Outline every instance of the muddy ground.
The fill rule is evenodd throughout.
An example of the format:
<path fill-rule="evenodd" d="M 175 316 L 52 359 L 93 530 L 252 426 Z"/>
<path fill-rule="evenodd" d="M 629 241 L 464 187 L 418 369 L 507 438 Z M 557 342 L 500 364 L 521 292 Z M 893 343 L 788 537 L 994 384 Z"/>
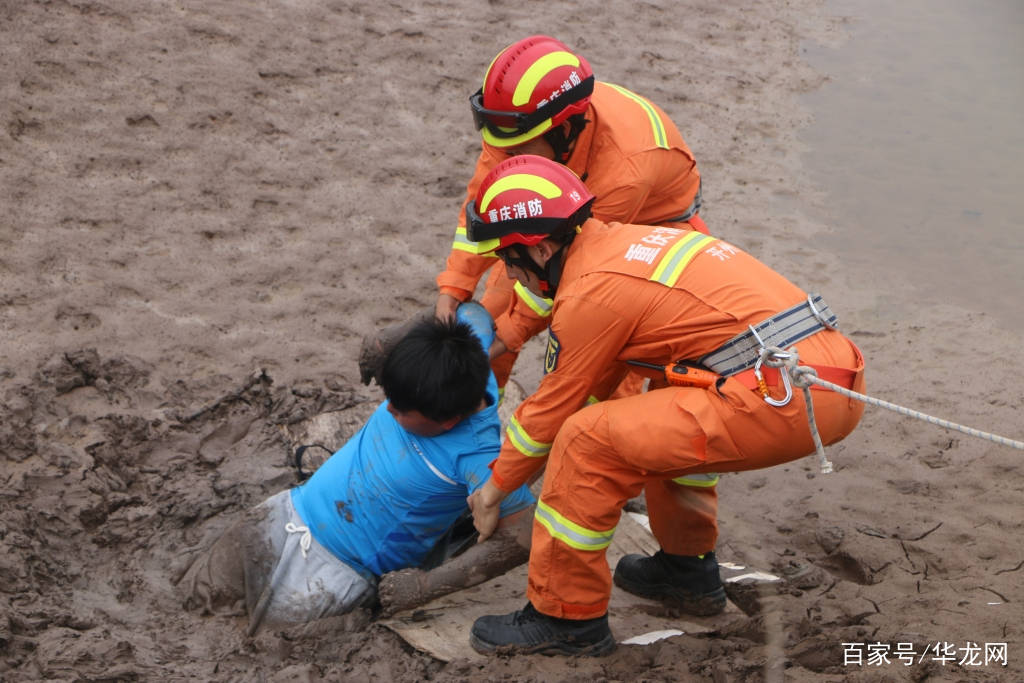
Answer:
<path fill-rule="evenodd" d="M 381 396 L 360 384 L 356 361 L 361 335 L 430 306 L 478 144 L 466 104 L 494 53 L 509 42 L 538 31 L 555 35 L 587 56 L 599 79 L 621 83 L 659 102 L 682 128 L 704 175 L 705 219 L 713 233 L 749 250 L 806 288 L 823 292 L 867 357 L 870 394 L 979 428 L 1021 438 L 1020 337 L 981 314 L 952 306 L 915 308 L 898 282 L 898 256 L 868 273 L 843 270 L 842 255 L 821 250 L 814 238 L 829 229 L 800 208 L 827 206 L 828 198 L 802 169 L 798 132 L 810 119 L 797 97 L 827 81 L 800 59 L 803 41 L 841 44 L 844 23 L 815 0 L 737 2 L 624 0 L 363 3 L 335 0 L 291 2 L 0 1 L 0 664 L 1 680 L 437 680 L 1019 680 L 1024 676 L 1021 609 L 1024 562 L 1020 517 L 1024 496 L 1020 452 L 869 407 L 859 430 L 829 453 L 838 471 L 823 477 L 813 460 L 722 479 L 720 556 L 782 573 L 786 580 L 773 594 L 733 596 L 748 612 L 715 634 L 622 648 L 598 661 L 535 657 L 442 663 L 411 649 L 367 613 L 245 638 L 243 621 L 183 613 L 174 581 L 195 550 L 249 506 L 297 481 L 289 462 L 297 427 L 314 415 L 334 411 L 352 429 Z M 969 659 L 971 644 L 1006 643 L 1008 666 Z M 540 346 L 522 356 L 516 378 L 529 390 L 539 380 Z M 868 664 L 869 643 L 888 644 L 890 663 Z M 865 664 L 851 664 L 845 642 L 862 644 Z M 908 667 L 894 654 L 897 644 L 915 651 Z"/>

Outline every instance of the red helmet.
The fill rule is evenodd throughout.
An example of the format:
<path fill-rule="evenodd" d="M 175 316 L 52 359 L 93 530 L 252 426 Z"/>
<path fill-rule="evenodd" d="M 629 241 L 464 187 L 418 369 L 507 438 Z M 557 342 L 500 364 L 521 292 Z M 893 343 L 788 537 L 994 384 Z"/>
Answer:
<path fill-rule="evenodd" d="M 519 145 L 537 137 L 557 126 L 573 115 L 587 111 L 594 84 L 593 72 L 585 59 L 571 52 L 565 44 L 549 36 L 537 35 L 520 40 L 503 50 L 492 62 L 485 76 L 483 86 L 470 99 L 476 127 L 482 130 L 483 140 L 494 147 L 509 147 Z"/>
<path fill-rule="evenodd" d="M 468 239 L 479 243 L 477 253 L 486 253 L 516 245 L 533 246 L 548 237 L 569 237 L 575 235 L 576 228 L 588 218 L 594 197 L 579 178 L 565 166 L 542 157 L 531 155 L 518 155 L 502 161 L 484 178 L 478 190 L 476 200 L 466 206 Z"/>

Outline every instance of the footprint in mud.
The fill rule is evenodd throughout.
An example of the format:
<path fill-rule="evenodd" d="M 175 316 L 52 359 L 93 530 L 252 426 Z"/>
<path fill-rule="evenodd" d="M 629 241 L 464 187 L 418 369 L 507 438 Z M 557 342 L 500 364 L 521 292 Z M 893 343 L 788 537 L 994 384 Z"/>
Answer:
<path fill-rule="evenodd" d="M 826 582 L 827 573 L 812 562 L 793 559 L 776 569 L 786 583 L 794 588 L 805 590 L 815 588 Z"/>
<path fill-rule="evenodd" d="M 830 554 L 836 550 L 841 544 L 845 536 L 844 530 L 837 526 L 829 526 L 818 529 L 815 533 L 815 540 L 826 554 Z"/>
<path fill-rule="evenodd" d="M 845 552 L 840 551 L 826 557 L 819 564 L 835 577 L 862 585 L 871 585 L 875 583 L 874 577 L 875 573 L 866 563 Z"/>
<path fill-rule="evenodd" d="M 927 496 L 931 495 L 931 486 L 926 482 L 915 479 L 897 479 L 895 480 L 887 480 L 887 484 L 901 494 L 906 495 L 914 495 Z"/>
<path fill-rule="evenodd" d="M 256 418 L 252 416 L 246 416 L 230 419 L 219 426 L 210 433 L 203 437 L 198 448 L 198 454 L 202 462 L 212 465 L 219 465 L 224 459 L 233 445 L 244 439 Z"/>

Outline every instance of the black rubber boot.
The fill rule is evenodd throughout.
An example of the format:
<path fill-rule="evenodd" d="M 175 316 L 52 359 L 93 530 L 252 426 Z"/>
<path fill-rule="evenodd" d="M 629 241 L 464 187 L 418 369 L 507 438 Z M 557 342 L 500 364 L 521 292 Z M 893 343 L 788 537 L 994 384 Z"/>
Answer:
<path fill-rule="evenodd" d="M 527 654 L 601 656 L 609 653 L 617 647 L 608 625 L 607 616 L 584 620 L 561 619 L 542 614 L 535 609 L 530 602 L 521 610 L 503 615 L 489 615 L 478 618 L 471 629 L 470 644 L 478 652 L 485 654 L 497 653 L 502 654 Z"/>
<path fill-rule="evenodd" d="M 626 555 L 619 560 L 614 573 L 614 584 L 635 595 L 660 601 L 685 613 L 700 616 L 707 616 L 721 613 L 726 607 L 726 595 L 720 577 L 718 564 L 714 552 L 708 552 L 701 557 L 672 555 L 659 550 L 653 557 L 636 554 Z"/>

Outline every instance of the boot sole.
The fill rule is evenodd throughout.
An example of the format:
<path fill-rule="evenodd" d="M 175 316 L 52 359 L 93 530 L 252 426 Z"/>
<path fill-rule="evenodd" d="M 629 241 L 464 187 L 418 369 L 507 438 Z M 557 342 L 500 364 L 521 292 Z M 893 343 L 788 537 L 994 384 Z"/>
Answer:
<path fill-rule="evenodd" d="M 711 592 L 696 596 L 684 593 L 674 586 L 666 584 L 635 584 L 617 571 L 612 578 L 615 585 L 632 594 L 645 598 L 662 602 L 683 612 L 695 616 L 711 616 L 719 614 L 725 610 L 727 603 L 726 593 L 722 586 Z"/>
<path fill-rule="evenodd" d="M 552 642 L 529 646 L 515 645 L 498 645 L 486 642 L 475 635 L 471 633 L 470 638 L 470 644 L 476 652 L 487 655 L 496 654 L 502 655 L 521 654 L 540 654 L 548 656 L 556 655 L 573 656 L 604 656 L 612 652 L 616 647 L 616 642 L 611 634 L 596 643 L 583 646 L 568 643 Z"/>

